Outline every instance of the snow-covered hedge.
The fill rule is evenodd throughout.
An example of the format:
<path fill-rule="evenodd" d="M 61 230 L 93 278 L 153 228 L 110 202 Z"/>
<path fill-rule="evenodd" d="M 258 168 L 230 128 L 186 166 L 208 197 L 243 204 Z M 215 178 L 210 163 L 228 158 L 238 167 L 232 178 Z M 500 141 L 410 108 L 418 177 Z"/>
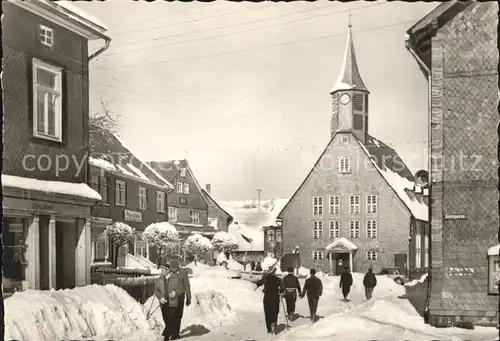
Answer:
<path fill-rule="evenodd" d="M 222 231 L 216 233 L 212 239 L 211 243 L 213 247 L 214 250 L 221 252 L 225 252 L 230 253 L 236 251 L 239 247 L 237 239 L 232 235 L 226 232 Z"/>
<path fill-rule="evenodd" d="M 209 239 L 205 237 L 200 234 L 194 234 L 189 236 L 186 240 L 184 244 L 184 251 L 194 256 L 196 261 L 200 256 L 207 254 L 212 250 L 212 245 Z"/>
<path fill-rule="evenodd" d="M 175 248 L 179 246 L 180 240 L 179 234 L 175 227 L 168 222 L 164 221 L 165 222 L 154 223 L 148 226 L 144 231 L 142 236 L 143 240 L 147 242 L 151 246 L 156 248 L 158 252 L 158 256 L 157 263 L 159 264 L 162 255 L 172 252 Z"/>

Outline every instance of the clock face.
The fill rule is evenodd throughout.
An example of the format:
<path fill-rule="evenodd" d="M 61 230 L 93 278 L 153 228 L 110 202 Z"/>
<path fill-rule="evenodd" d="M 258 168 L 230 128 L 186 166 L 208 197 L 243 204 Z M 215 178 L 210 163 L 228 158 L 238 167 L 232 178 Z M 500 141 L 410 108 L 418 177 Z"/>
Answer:
<path fill-rule="evenodd" d="M 348 95 L 350 94 L 342 94 L 340 98 L 340 100 L 341 104 L 345 105 L 349 103 L 351 99 L 352 98 Z"/>

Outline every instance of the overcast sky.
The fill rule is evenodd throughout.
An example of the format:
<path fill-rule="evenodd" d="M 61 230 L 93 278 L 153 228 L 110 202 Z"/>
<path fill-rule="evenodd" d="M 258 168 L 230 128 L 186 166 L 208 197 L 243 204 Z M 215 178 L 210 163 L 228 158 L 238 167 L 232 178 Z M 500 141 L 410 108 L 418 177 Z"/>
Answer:
<path fill-rule="evenodd" d="M 119 135 L 129 148 L 143 160 L 166 160 L 187 158 L 202 186 L 209 182 L 216 198 L 224 200 L 257 198 L 257 188 L 262 190 L 262 198 L 290 197 L 303 180 L 330 139 L 331 98 L 329 92 L 336 80 L 343 57 L 350 9 L 352 14 L 353 36 L 360 73 L 370 92 L 370 133 L 395 148 L 413 172 L 427 167 L 427 83 L 417 64 L 404 45 L 404 36 L 407 29 L 436 7 L 438 3 L 362 2 L 343 3 L 326 1 L 283 3 L 235 3 L 219 1 L 207 3 L 109 1 L 103 2 L 77 2 L 78 6 L 107 24 L 112 39 L 111 47 L 91 64 L 91 108 L 98 111 L 100 99 L 106 101 L 114 112 L 121 114 Z"/>

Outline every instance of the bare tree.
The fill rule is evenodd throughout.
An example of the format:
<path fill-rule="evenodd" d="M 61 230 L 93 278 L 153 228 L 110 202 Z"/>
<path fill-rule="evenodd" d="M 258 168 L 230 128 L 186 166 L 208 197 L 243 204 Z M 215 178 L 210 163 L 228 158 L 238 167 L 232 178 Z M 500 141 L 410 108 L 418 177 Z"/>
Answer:
<path fill-rule="evenodd" d="M 116 113 L 112 112 L 109 107 L 109 103 L 101 99 L 101 110 L 95 113 L 90 115 L 89 120 L 89 129 L 92 131 L 99 129 L 103 129 L 107 130 L 111 132 L 116 132 L 118 125 L 119 119 L 121 115 Z"/>

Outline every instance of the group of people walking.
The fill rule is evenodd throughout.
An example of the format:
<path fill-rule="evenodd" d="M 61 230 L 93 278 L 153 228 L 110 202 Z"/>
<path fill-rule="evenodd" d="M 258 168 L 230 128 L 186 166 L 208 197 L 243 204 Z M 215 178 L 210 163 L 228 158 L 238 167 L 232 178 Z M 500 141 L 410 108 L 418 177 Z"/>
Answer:
<path fill-rule="evenodd" d="M 293 320 L 295 317 L 296 302 L 298 297 L 303 298 L 307 296 L 311 322 L 316 322 L 318 318 L 317 312 L 319 300 L 323 293 L 323 283 L 316 275 L 316 269 L 310 269 L 310 275 L 306 280 L 302 289 L 298 278 L 294 275 L 292 266 L 287 269 L 288 273 L 282 280 L 276 274 L 276 268 L 272 267 L 268 272 L 264 274 L 260 280 L 256 282 L 257 287 L 264 286 L 264 298 L 263 300 L 267 332 L 272 334 L 276 333 L 277 321 L 279 313 L 280 301 L 283 297 L 286 304 L 286 311 L 287 319 Z M 348 268 L 346 267 L 340 277 L 340 281 L 339 286 L 342 292 L 344 302 L 348 302 L 348 298 L 353 282 L 353 277 Z M 364 277 L 363 282 L 366 299 L 370 301 L 374 289 L 377 284 L 377 280 L 371 268 L 370 268 Z"/>

